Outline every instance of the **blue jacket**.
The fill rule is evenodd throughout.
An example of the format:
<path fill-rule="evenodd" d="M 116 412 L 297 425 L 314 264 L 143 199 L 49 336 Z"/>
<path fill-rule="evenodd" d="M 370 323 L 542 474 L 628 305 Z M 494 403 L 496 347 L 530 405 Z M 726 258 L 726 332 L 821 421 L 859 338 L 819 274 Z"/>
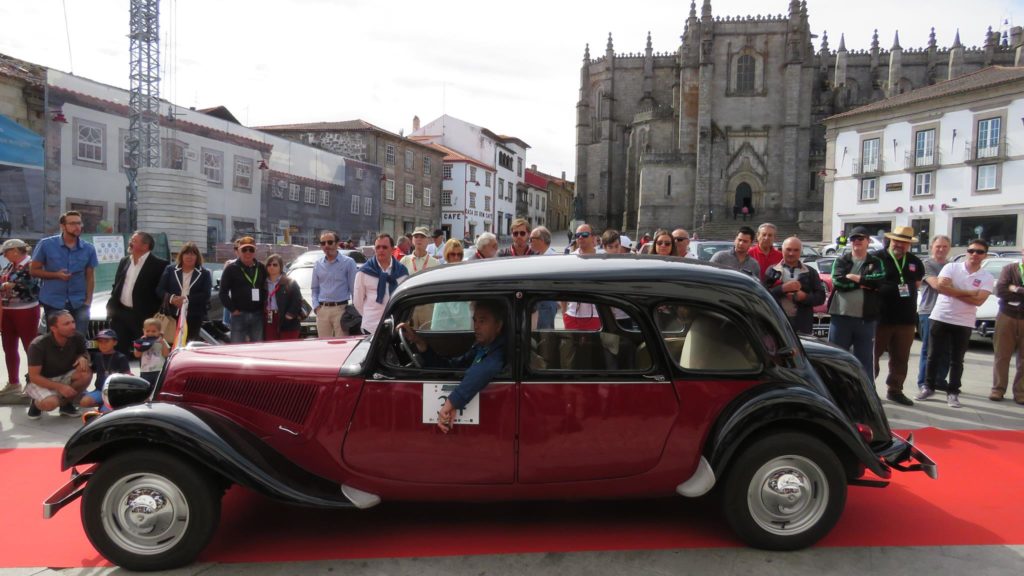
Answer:
<path fill-rule="evenodd" d="M 441 357 L 428 348 L 423 355 L 427 366 L 457 369 L 467 369 L 459 385 L 448 397 L 454 408 L 461 410 L 501 372 L 505 364 L 505 356 L 506 340 L 504 336 L 499 336 L 487 347 L 475 343 L 464 355 L 450 358 Z"/>

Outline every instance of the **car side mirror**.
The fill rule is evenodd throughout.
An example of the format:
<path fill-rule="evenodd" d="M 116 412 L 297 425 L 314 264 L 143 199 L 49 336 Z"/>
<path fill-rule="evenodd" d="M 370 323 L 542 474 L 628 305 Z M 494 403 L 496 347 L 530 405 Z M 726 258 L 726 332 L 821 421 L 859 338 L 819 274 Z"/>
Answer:
<path fill-rule="evenodd" d="M 395 326 L 394 317 L 390 316 L 382 322 L 382 324 L 386 334 L 390 335 L 394 334 Z"/>

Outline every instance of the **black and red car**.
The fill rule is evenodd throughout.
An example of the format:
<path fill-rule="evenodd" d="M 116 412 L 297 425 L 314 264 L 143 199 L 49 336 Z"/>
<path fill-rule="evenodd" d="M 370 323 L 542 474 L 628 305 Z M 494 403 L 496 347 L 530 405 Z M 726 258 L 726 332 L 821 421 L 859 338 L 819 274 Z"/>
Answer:
<path fill-rule="evenodd" d="M 884 487 L 894 470 L 922 470 L 934 478 L 936 466 L 907 439 L 893 435 L 874 389 L 850 354 L 819 343 L 799 340 L 776 303 L 755 279 L 711 265 L 647 256 L 610 255 L 503 259 L 447 265 L 411 277 L 397 289 L 373 337 L 188 348 L 174 352 L 154 390 L 130 376 L 115 376 L 107 383 L 109 402 L 119 409 L 86 425 L 66 443 L 62 464 L 74 477 L 43 505 L 48 517 L 81 495 L 82 524 L 95 548 L 113 563 L 135 570 L 164 569 L 193 562 L 217 528 L 221 495 L 238 483 L 285 502 L 327 508 L 368 508 L 382 501 L 472 501 L 701 496 L 716 489 L 726 519 L 742 541 L 766 549 L 795 549 L 813 544 L 832 528 L 844 509 L 848 485 Z M 495 301 L 504 311 L 505 367 L 460 414 L 452 433 L 439 433 L 436 410 L 464 373 L 448 368 L 421 367 L 394 327 L 410 322 L 438 356 L 459 355 L 473 345 L 472 302 Z M 548 302 L 567 302 L 600 318 L 599 329 L 565 330 L 560 309 L 552 320 L 539 312 Z"/>

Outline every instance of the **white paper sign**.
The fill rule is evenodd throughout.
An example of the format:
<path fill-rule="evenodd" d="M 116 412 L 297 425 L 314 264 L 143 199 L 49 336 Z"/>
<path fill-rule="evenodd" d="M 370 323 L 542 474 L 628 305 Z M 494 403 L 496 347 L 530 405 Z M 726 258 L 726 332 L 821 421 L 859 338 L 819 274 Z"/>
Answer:
<path fill-rule="evenodd" d="M 109 263 L 118 263 L 125 255 L 125 246 L 123 236 L 118 235 L 116 236 L 94 236 L 92 242 L 96 251 L 98 260 L 100 264 Z"/>
<path fill-rule="evenodd" d="M 432 383 L 424 383 L 423 388 L 423 409 L 422 420 L 424 424 L 436 424 L 438 420 L 438 412 L 447 399 L 448 395 L 457 388 L 458 383 L 448 383 L 444 384 Z M 461 410 L 457 411 L 455 423 L 462 425 L 479 425 L 479 395 L 477 395 Z"/>

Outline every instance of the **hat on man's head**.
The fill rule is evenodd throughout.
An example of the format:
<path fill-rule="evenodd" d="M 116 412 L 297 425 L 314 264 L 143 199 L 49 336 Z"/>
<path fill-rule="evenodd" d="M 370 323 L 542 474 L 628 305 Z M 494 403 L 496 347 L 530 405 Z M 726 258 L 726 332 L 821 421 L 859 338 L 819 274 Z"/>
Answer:
<path fill-rule="evenodd" d="M 850 239 L 857 236 L 861 236 L 867 238 L 871 236 L 867 228 L 862 226 L 856 226 L 846 235 Z"/>
<path fill-rule="evenodd" d="M 107 328 L 109 329 L 104 329 L 98 332 L 95 337 L 96 340 L 106 339 L 111 340 L 118 340 L 118 336 L 114 330 Z"/>
<path fill-rule="evenodd" d="M 626 249 L 632 249 L 632 241 L 629 237 L 624 235 L 620 235 L 619 242 L 620 240 L 620 246 Z"/>
<path fill-rule="evenodd" d="M 886 233 L 883 235 L 888 239 L 913 243 L 917 243 L 918 238 L 914 236 L 914 229 L 910 226 L 896 226 L 892 232 Z"/>
<path fill-rule="evenodd" d="M 22 240 L 14 238 L 4 241 L 0 248 L 0 253 L 6 252 L 7 250 L 19 248 L 28 248 L 28 244 Z"/>
<path fill-rule="evenodd" d="M 445 236 L 443 230 L 439 229 L 435 229 L 432 234 L 433 239 L 434 238 L 441 237 Z"/>
<path fill-rule="evenodd" d="M 430 232 L 428 228 L 423 226 L 415 228 L 412 235 L 414 236 L 421 235 L 425 237 L 430 236 Z"/>

